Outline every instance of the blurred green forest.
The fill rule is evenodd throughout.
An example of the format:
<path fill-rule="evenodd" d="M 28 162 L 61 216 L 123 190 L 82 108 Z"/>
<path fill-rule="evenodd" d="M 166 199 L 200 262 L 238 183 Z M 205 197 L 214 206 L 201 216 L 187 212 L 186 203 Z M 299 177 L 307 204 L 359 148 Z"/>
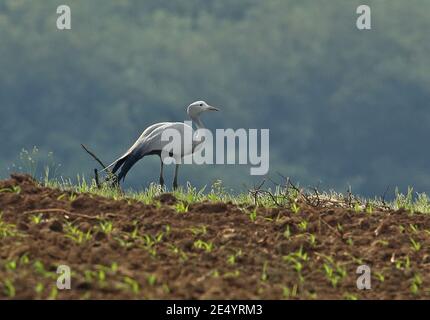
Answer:
<path fill-rule="evenodd" d="M 21 149 L 36 146 L 44 153 L 53 152 L 55 161 L 61 164 L 60 174 L 64 176 L 90 175 L 96 164 L 79 146 L 82 142 L 96 152 L 104 161 L 109 162 L 125 151 L 148 125 L 161 121 L 184 121 L 186 105 L 200 99 L 221 107 L 222 112 L 203 116 L 208 128 L 270 128 L 270 177 L 279 181 L 278 172 L 305 186 L 319 184 L 321 188 L 343 191 L 351 184 L 353 192 L 365 195 L 381 195 L 387 187 L 404 189 L 410 184 L 417 191 L 430 193 L 430 169 L 428 141 L 430 134 L 430 1 L 414 0 L 263 0 L 0 0 L 0 175 L 4 177 L 14 170 Z M 182 185 L 188 180 L 200 187 L 221 178 L 226 186 L 239 190 L 259 182 L 263 177 L 251 177 L 247 166 L 183 166 L 179 173 Z M 157 181 L 159 160 L 155 157 L 147 157 L 133 168 L 126 180 L 126 186 L 142 188 L 152 181 Z M 359 31 L 356 27 L 356 7 L 364 2 L 372 8 L 372 31 Z M 72 12 L 72 31 L 56 30 L 56 7 L 62 4 L 70 5 Z M 170 178 L 174 169 L 170 166 L 166 175 Z"/>

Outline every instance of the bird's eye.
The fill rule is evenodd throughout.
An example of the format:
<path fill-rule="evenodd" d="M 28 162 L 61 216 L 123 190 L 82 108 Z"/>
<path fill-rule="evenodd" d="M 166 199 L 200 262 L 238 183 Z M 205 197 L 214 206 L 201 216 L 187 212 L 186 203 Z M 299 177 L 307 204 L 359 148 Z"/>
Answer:
<path fill-rule="evenodd" d="M 203 106 L 202 102 L 201 104 L 200 102 L 200 106 Z"/>

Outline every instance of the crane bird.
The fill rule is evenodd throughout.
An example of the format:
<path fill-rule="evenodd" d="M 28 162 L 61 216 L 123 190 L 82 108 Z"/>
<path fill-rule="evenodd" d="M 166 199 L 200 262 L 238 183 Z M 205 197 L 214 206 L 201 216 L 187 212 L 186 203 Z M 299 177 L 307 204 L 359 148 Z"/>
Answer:
<path fill-rule="evenodd" d="M 175 154 L 175 148 L 173 148 L 174 151 L 168 154 L 176 160 L 173 184 L 173 188 L 176 189 L 178 185 L 177 180 L 179 163 L 182 158 L 195 152 L 197 146 L 203 141 L 195 141 L 195 138 L 190 141 L 185 141 L 184 136 L 184 131 L 192 132 L 192 126 L 181 122 L 161 122 L 152 125 L 145 129 L 141 135 L 131 147 L 121 156 L 103 170 L 104 171 L 112 167 L 112 171 L 114 174 L 121 168 L 118 178 L 118 183 L 124 180 L 128 172 L 137 161 L 148 155 L 158 155 L 161 161 L 159 182 L 162 187 L 164 185 L 163 168 L 164 164 L 162 154 L 163 148 L 170 142 L 162 140 L 162 135 L 165 130 L 172 129 L 180 134 L 182 143 L 180 150 L 180 154 Z M 209 105 L 204 101 L 197 101 L 190 104 L 187 108 L 187 114 L 198 129 L 206 129 L 200 119 L 200 115 L 204 112 L 209 111 L 219 111 L 219 109 Z M 199 133 L 195 132 L 194 136 Z"/>

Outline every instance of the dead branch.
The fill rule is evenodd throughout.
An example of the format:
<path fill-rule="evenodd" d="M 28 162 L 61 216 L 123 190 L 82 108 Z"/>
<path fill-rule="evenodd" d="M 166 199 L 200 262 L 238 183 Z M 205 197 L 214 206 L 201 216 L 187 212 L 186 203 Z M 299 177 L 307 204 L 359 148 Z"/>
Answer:
<path fill-rule="evenodd" d="M 92 152 L 88 149 L 85 145 L 81 144 L 81 147 L 91 156 L 101 165 L 103 169 L 106 168 L 105 164 Z"/>
<path fill-rule="evenodd" d="M 119 187 L 118 179 L 116 174 L 114 174 L 111 170 L 107 169 L 106 168 L 107 175 L 107 179 L 106 177 L 105 182 L 109 182 L 118 187 Z M 106 165 L 92 152 L 88 149 L 85 145 L 81 144 L 81 147 L 95 160 L 100 164 L 103 169 L 105 169 Z M 96 184 L 97 188 L 101 188 L 98 171 L 97 169 L 94 169 L 95 179 Z"/>

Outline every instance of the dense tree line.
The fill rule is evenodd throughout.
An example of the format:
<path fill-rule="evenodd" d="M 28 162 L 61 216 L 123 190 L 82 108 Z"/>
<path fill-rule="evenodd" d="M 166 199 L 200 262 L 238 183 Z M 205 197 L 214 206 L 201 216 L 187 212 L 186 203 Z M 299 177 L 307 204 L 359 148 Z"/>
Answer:
<path fill-rule="evenodd" d="M 68 1 L 39 0 L 31 1 L 4 0 L 0 4 L 0 47 L 1 175 L 5 176 L 22 148 L 40 147 L 43 152 L 52 151 L 56 160 L 62 164 L 62 174 L 72 176 L 82 172 L 89 174 L 95 165 L 81 150 L 79 144 L 84 143 L 91 147 L 107 162 L 125 150 L 148 124 L 159 121 L 185 119 L 185 108 L 188 103 L 202 98 L 222 108 L 222 113 L 205 118 L 209 128 L 269 128 L 271 132 L 271 176 L 277 178 L 277 171 L 306 185 L 322 183 L 323 187 L 344 190 L 350 184 L 354 191 L 366 195 L 383 193 L 387 186 L 405 188 L 410 184 L 420 191 L 430 191 L 430 169 L 427 144 L 430 128 L 430 43 L 428 39 L 430 2 L 417 0 L 369 1 L 372 11 L 372 31 L 357 31 L 355 24 L 358 1 L 238 0 L 175 0 L 69 1 L 72 12 L 72 31 L 58 31 L 55 26 L 57 6 Z M 248 167 L 185 167 L 181 175 L 200 185 L 209 184 L 216 178 L 224 179 L 226 185 L 238 188 L 261 179 L 249 176 Z M 142 186 L 156 178 L 157 159 L 149 159 L 136 166 L 127 181 L 129 185 Z"/>

